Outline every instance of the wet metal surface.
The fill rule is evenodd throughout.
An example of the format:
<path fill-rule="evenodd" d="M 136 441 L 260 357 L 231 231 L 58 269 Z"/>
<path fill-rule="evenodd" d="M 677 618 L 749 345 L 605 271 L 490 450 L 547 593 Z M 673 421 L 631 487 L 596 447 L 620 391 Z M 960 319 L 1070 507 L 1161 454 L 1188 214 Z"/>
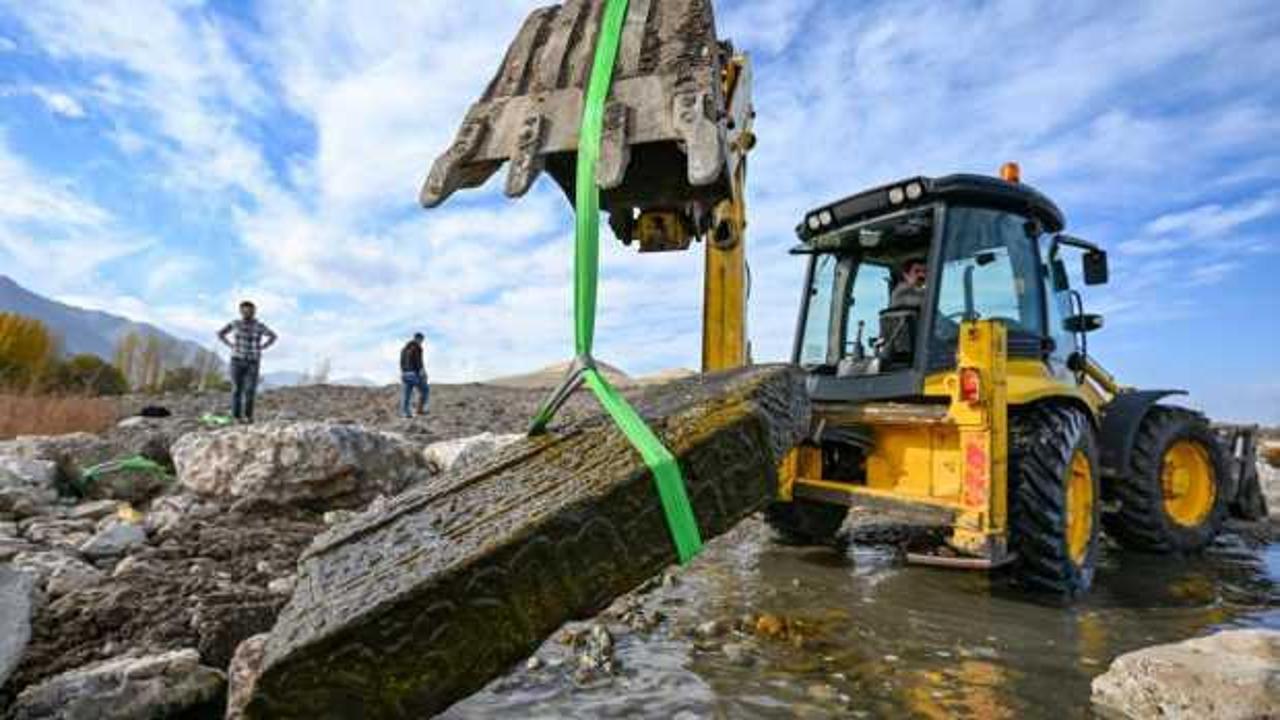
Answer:
<path fill-rule="evenodd" d="M 616 620 L 607 623 L 617 637 L 614 675 L 582 676 L 576 651 L 553 638 L 539 650 L 532 670 L 523 665 L 448 711 L 447 718 L 522 717 L 729 717 L 736 718 L 867 717 L 1090 718 L 1089 682 L 1118 655 L 1151 644 L 1177 641 L 1231 627 L 1280 627 L 1280 545 L 1267 542 L 1265 531 L 1227 533 L 1202 557 L 1182 559 L 1134 555 L 1111 549 L 1105 553 L 1092 595 L 1071 607 L 1030 600 L 997 575 L 905 566 L 893 548 L 852 545 L 843 549 L 784 547 L 772 541 L 769 529 L 753 519 L 715 542 L 672 582 L 631 599 L 642 616 L 661 619 L 652 630 L 632 630 Z M 774 615 L 786 627 L 770 626 L 759 615 Z"/>

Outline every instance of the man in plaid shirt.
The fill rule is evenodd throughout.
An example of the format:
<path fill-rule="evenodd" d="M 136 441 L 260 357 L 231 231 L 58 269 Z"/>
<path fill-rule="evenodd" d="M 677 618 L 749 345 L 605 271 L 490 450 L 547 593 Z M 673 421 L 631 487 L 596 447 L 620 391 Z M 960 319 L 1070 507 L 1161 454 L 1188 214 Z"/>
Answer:
<path fill-rule="evenodd" d="M 227 324 L 218 334 L 219 339 L 232 350 L 231 366 L 232 392 L 232 414 L 237 420 L 248 423 L 253 421 L 254 398 L 258 381 L 261 352 L 276 343 L 277 335 L 255 317 L 256 307 L 251 301 L 243 301 L 239 307 L 241 318 Z M 233 340 L 227 338 L 234 333 Z"/>

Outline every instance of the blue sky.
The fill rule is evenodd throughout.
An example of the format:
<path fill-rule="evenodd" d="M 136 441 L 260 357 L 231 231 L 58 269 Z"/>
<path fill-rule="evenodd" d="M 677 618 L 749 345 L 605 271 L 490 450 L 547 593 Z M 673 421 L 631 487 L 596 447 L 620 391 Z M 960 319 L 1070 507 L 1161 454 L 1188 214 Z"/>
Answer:
<path fill-rule="evenodd" d="M 158 323 L 177 334 L 208 342 L 241 297 L 254 297 L 282 339 L 267 368 L 305 370 L 328 357 L 336 374 L 388 378 L 402 337 L 417 328 L 427 332 L 434 380 L 465 380 L 530 369 L 570 354 L 570 212 L 547 178 L 518 204 L 500 196 L 501 178 L 430 213 L 416 207 L 416 192 L 433 158 L 446 147 L 466 107 L 478 96 L 533 1 L 256 3 L 0 1 L 0 271 L 44 294 Z M 1280 5 L 1273 2 L 872 2 L 757 0 L 718 3 L 720 32 L 753 55 L 759 144 L 751 160 L 749 244 L 752 266 L 751 333 L 756 359 L 782 359 L 790 348 L 801 266 L 785 253 L 804 209 L 866 186 L 914 174 L 993 172 L 1005 159 L 1021 162 L 1025 180 L 1054 197 L 1069 215 L 1069 229 L 1112 250 L 1112 284 L 1086 293 L 1089 307 L 1107 314 L 1107 327 L 1090 339 L 1101 360 L 1131 385 L 1188 387 L 1214 416 L 1280 422 L 1280 103 Z M 638 257 L 605 245 L 597 355 L 634 373 L 698 364 L 701 253 Z"/>

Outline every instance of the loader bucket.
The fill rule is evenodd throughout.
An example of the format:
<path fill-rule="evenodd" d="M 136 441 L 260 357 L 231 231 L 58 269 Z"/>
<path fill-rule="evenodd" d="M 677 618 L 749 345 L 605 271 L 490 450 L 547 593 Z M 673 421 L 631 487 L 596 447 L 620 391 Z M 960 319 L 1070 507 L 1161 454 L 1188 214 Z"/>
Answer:
<path fill-rule="evenodd" d="M 736 114 L 726 106 L 724 70 L 733 50 L 717 39 L 710 0 L 631 0 L 624 26 L 611 93 L 605 109 L 604 132 L 597 169 L 602 208 L 609 212 L 612 227 L 620 239 L 630 242 L 639 218 L 679 217 L 691 234 L 705 233 L 717 203 L 730 196 L 735 119 L 742 130 L 750 120 L 738 117 L 749 108 L 748 98 L 741 97 Z M 424 207 L 436 207 L 458 189 L 480 186 L 508 161 L 505 192 L 510 197 L 521 197 L 545 169 L 573 202 L 576 156 L 584 93 L 606 0 L 568 0 L 562 4 L 535 10 L 525 21 L 481 99 L 470 108 L 451 146 L 435 162 L 419 196 Z"/>

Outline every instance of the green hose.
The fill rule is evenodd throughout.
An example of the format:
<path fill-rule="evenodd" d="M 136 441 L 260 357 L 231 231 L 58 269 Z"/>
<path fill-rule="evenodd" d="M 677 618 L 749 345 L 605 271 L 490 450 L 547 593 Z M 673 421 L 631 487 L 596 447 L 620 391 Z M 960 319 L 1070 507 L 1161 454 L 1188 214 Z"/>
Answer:
<path fill-rule="evenodd" d="M 679 561 L 688 563 L 701 548 L 702 542 L 678 462 L 638 414 L 595 367 L 592 359 L 598 280 L 599 232 L 599 193 L 596 181 L 596 169 L 602 135 L 603 117 L 628 6 L 627 0 L 607 0 L 583 109 L 576 170 L 575 267 L 574 307 L 576 363 L 565 385 L 543 405 L 530 427 L 533 434 L 543 431 L 566 396 L 580 383 L 585 382 L 616 424 L 639 453 L 653 474 Z"/>

